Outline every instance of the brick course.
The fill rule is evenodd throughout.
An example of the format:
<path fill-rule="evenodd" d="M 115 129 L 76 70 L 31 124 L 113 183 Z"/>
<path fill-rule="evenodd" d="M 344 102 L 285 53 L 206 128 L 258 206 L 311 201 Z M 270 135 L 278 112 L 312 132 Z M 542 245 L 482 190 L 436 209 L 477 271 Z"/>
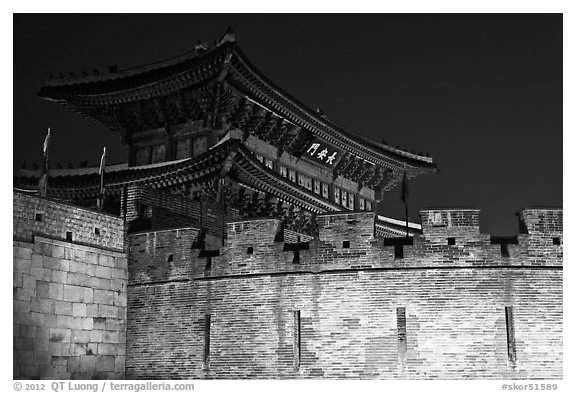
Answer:
<path fill-rule="evenodd" d="M 502 255 L 500 245 L 491 243 L 490 236 L 479 232 L 478 209 L 432 210 L 422 212 L 423 234 L 412 239 L 412 245 L 402 245 L 404 258 L 395 258 L 394 246 L 374 236 L 374 215 L 370 212 L 319 215 L 320 237 L 310 241 L 307 248 L 300 250 L 300 261 L 294 264 L 294 241 L 282 241 L 280 222 L 274 219 L 256 220 L 228 223 L 228 240 L 208 269 L 200 251 L 193 246 L 200 231 L 196 228 L 134 234 L 130 238 L 126 375 L 130 378 L 382 378 L 386 379 L 475 378 L 562 378 L 562 245 L 553 244 L 552 237 L 561 237 L 561 211 L 547 214 L 522 212 L 521 216 L 537 222 L 518 236 L 518 244 L 510 244 L 509 256 Z M 513 307 L 516 363 L 508 360 L 505 307 Z M 405 354 L 399 358 L 397 310 L 405 307 L 406 328 Z M 300 367 L 295 367 L 294 311 L 300 311 Z M 211 315 L 209 369 L 204 365 L 205 315 Z M 448 244 L 447 237 L 454 237 L 454 244 Z"/>

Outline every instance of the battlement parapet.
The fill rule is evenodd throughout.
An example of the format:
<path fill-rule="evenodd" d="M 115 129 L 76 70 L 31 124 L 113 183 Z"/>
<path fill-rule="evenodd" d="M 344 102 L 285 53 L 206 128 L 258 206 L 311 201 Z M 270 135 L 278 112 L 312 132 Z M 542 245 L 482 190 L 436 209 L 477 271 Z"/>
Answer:
<path fill-rule="evenodd" d="M 562 266 L 562 232 L 555 231 L 520 234 L 514 237 L 495 237 L 479 232 L 478 209 L 423 210 L 423 234 L 408 238 L 379 238 L 374 236 L 374 214 L 370 212 L 323 214 L 318 216 L 319 237 L 312 239 L 284 239 L 281 223 L 278 219 L 254 219 L 227 223 L 228 235 L 224 247 L 207 251 L 205 245 L 194 247 L 201 235 L 201 229 L 193 228 L 136 234 L 131 234 L 131 258 L 136 262 L 131 277 L 147 277 L 151 280 L 163 281 L 170 280 L 174 277 L 191 279 L 262 274 L 284 274 L 310 272 L 314 273 L 345 270 L 398 269 L 479 268 L 523 267 L 527 268 L 550 267 L 557 268 Z M 542 228 L 562 228 L 556 224 L 544 224 L 549 219 L 556 223 L 562 220 L 557 210 L 548 213 L 530 209 L 528 216 Z M 145 266 L 136 261 L 142 258 L 147 259 Z M 444 226 L 433 226 L 432 222 L 440 222 Z M 153 268 L 156 263 L 167 266 Z M 144 236 L 147 246 L 142 247 Z M 162 251 L 152 251 L 159 246 Z M 141 269 L 147 269 L 147 274 L 142 273 Z"/>
<path fill-rule="evenodd" d="M 422 224 L 422 232 L 425 237 L 440 236 L 462 235 L 473 236 L 480 232 L 479 214 L 481 210 L 470 208 L 464 208 L 458 209 L 450 208 L 444 209 L 439 208 L 435 209 L 424 209 L 420 213 Z"/>
<path fill-rule="evenodd" d="M 124 224 L 121 218 L 105 213 L 71 205 L 66 203 L 13 191 L 13 237 L 18 240 L 32 241 L 35 235 L 39 235 L 57 240 L 59 240 L 119 251 L 124 251 L 125 245 Z"/>
<path fill-rule="evenodd" d="M 522 210 L 518 213 L 520 224 L 521 233 L 528 233 L 533 235 L 540 234 L 561 236 L 563 231 L 563 210 L 560 208 L 528 208 Z"/>

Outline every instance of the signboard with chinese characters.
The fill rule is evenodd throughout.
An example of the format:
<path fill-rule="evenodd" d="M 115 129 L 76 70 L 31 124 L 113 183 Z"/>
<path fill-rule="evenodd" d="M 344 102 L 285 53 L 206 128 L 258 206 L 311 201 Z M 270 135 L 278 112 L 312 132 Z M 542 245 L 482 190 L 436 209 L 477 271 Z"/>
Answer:
<path fill-rule="evenodd" d="M 305 147 L 304 151 L 302 156 L 315 162 L 331 168 L 335 166 L 338 161 L 343 154 L 343 152 L 335 148 L 329 144 L 318 139 L 314 139 L 310 144 Z"/>

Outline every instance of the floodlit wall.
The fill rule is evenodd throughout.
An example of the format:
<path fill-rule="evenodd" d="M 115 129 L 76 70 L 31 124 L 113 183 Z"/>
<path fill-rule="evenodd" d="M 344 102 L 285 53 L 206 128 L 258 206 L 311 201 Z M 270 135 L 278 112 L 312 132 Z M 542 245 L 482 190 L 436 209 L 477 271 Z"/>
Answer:
<path fill-rule="evenodd" d="M 115 379 L 124 378 L 126 338 L 127 262 L 123 221 L 117 217 L 19 193 L 13 192 L 13 345 L 14 363 L 13 378 L 18 379 Z"/>
<path fill-rule="evenodd" d="M 206 251 L 198 240 L 202 232 L 194 227 L 132 234 L 130 240 L 126 377 L 131 378 L 371 378 L 391 379 L 476 378 L 510 379 L 519 378 L 562 378 L 562 209 L 526 209 L 520 213 L 522 233 L 513 238 L 497 238 L 479 232 L 479 211 L 474 209 L 439 209 L 422 211 L 423 234 L 410 239 L 384 239 L 374 237 L 374 215 L 370 212 L 327 214 L 318 216 L 320 230 L 318 239 L 285 239 L 278 219 L 251 220 L 228 223 L 226 245 L 215 251 Z"/>

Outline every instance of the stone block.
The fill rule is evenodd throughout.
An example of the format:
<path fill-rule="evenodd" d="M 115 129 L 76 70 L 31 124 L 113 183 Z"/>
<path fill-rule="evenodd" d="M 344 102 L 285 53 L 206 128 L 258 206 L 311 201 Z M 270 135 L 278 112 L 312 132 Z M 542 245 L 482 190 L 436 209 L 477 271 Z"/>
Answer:
<path fill-rule="evenodd" d="M 13 257 L 16 258 L 27 260 L 31 260 L 32 258 L 32 251 L 30 248 L 14 247 L 13 248 Z"/>
<path fill-rule="evenodd" d="M 70 325 L 72 329 L 82 329 L 82 317 L 78 317 L 75 316 L 71 317 L 71 325 Z"/>
<path fill-rule="evenodd" d="M 37 312 L 31 312 L 30 315 L 31 323 L 36 326 L 44 326 L 44 322 L 45 314 Z"/>
<path fill-rule="evenodd" d="M 73 259 L 76 261 L 79 261 L 84 262 L 86 258 L 86 251 L 82 249 L 75 249 L 74 251 L 74 255 Z"/>
<path fill-rule="evenodd" d="M 113 305 L 114 303 L 114 293 L 109 291 L 105 291 L 96 289 L 94 291 L 94 303 L 102 304 L 107 305 Z"/>
<path fill-rule="evenodd" d="M 69 272 L 67 278 L 67 284 L 71 285 L 80 286 L 87 286 L 89 282 L 89 276 L 79 273 Z"/>
<path fill-rule="evenodd" d="M 36 330 L 36 336 L 37 342 L 48 342 L 49 338 L 50 328 L 45 326 L 38 326 Z"/>
<path fill-rule="evenodd" d="M 52 282 L 62 284 L 66 284 L 67 282 L 67 274 L 69 274 L 65 271 L 59 270 L 52 270 L 51 272 Z"/>
<path fill-rule="evenodd" d="M 86 355 L 86 352 L 88 348 L 88 344 L 83 342 L 77 342 L 72 345 L 73 356 L 78 357 L 84 355 Z M 73 338 L 74 340 L 74 335 Z"/>
<path fill-rule="evenodd" d="M 110 279 L 112 276 L 111 271 L 113 270 L 109 267 L 103 266 L 101 266 L 100 265 L 96 267 L 95 272 L 96 277 L 108 279 Z"/>
<path fill-rule="evenodd" d="M 64 288 L 64 300 L 70 302 L 84 302 L 84 288 L 80 287 L 81 286 L 66 285 Z"/>
<path fill-rule="evenodd" d="M 13 288 L 16 290 L 14 294 L 14 299 L 26 301 L 30 301 L 31 299 L 35 297 L 35 291 L 34 289 L 20 288 Z"/>
<path fill-rule="evenodd" d="M 99 355 L 95 358 L 97 358 L 96 363 L 96 370 L 100 372 L 110 371 L 114 371 L 115 369 L 115 356 L 109 355 Z"/>
<path fill-rule="evenodd" d="M 98 305 L 94 304 L 87 304 L 87 308 L 86 311 L 87 317 L 97 317 L 99 316 L 98 311 Z"/>
<path fill-rule="evenodd" d="M 104 317 L 109 317 L 116 318 L 119 316 L 118 307 L 114 306 L 106 305 L 99 305 L 99 315 L 103 316 Z"/>
<path fill-rule="evenodd" d="M 85 257 L 84 261 L 87 263 L 96 265 L 97 263 L 97 256 L 94 252 L 88 251 L 85 252 Z"/>
<path fill-rule="evenodd" d="M 56 314 L 63 315 L 72 315 L 72 303 L 68 301 L 55 301 L 55 310 Z"/>
<path fill-rule="evenodd" d="M 36 301 L 31 304 L 31 311 L 43 313 L 43 314 L 48 315 L 55 313 L 55 302 L 53 299 L 49 298 L 50 299 L 36 299 Z"/>
<path fill-rule="evenodd" d="M 106 255 L 101 254 L 99 255 L 98 256 L 98 264 L 103 266 L 114 267 L 115 265 L 114 257 Z"/>
<path fill-rule="evenodd" d="M 106 343 L 118 343 L 120 342 L 119 338 L 120 334 L 118 331 L 111 331 L 105 330 L 103 334 L 103 342 Z"/>
<path fill-rule="evenodd" d="M 80 359 L 80 370 L 83 372 L 93 372 L 96 368 L 96 363 L 97 357 L 95 356 L 88 355 L 86 356 L 81 356 Z"/>
<path fill-rule="evenodd" d="M 93 328 L 93 318 L 89 317 L 87 318 L 82 318 L 82 329 L 85 330 L 92 330 Z"/>
<path fill-rule="evenodd" d="M 36 297 L 41 298 L 49 298 L 49 282 L 47 281 L 43 281 L 37 280 L 36 283 L 35 293 Z"/>
<path fill-rule="evenodd" d="M 41 252 L 40 252 L 42 256 L 52 256 L 52 244 L 46 243 L 41 243 Z"/>
<path fill-rule="evenodd" d="M 43 267 L 43 257 L 45 256 L 38 254 L 32 254 L 31 265 L 31 267 Z"/>
<path fill-rule="evenodd" d="M 19 325 L 19 332 L 20 330 L 19 336 L 23 338 L 29 338 L 33 339 L 36 338 L 36 326 L 30 325 Z"/>
<path fill-rule="evenodd" d="M 30 259 L 14 258 L 13 261 L 13 270 L 17 272 L 30 272 L 30 269 L 32 265 L 32 260 Z"/>
<path fill-rule="evenodd" d="M 90 265 L 82 261 L 83 262 L 75 261 L 70 261 L 69 264 L 70 266 L 69 271 L 71 272 L 89 275 L 91 270 L 93 270 L 93 266 Z"/>
<path fill-rule="evenodd" d="M 32 266 L 30 269 L 30 274 L 38 280 L 46 281 L 50 281 L 51 279 L 51 269 L 47 269 L 42 267 L 36 267 Z"/>
<path fill-rule="evenodd" d="M 98 354 L 101 355 L 117 355 L 118 353 L 118 346 L 114 344 L 106 343 L 101 343 L 99 344 L 98 345 Z"/>
<path fill-rule="evenodd" d="M 22 288 L 23 286 L 23 277 L 22 272 L 14 270 L 13 271 L 13 287 L 18 287 Z"/>
<path fill-rule="evenodd" d="M 36 288 L 36 279 L 34 276 L 27 274 L 22 274 L 22 288 L 26 289 L 35 290 Z"/>
<path fill-rule="evenodd" d="M 52 257 L 44 256 L 43 259 L 43 265 L 42 267 L 49 269 L 59 269 L 60 265 L 60 259 Z"/>
<path fill-rule="evenodd" d="M 63 258 L 64 256 L 64 247 L 56 245 L 53 245 L 52 247 L 52 251 L 51 256 L 55 258 Z"/>
<path fill-rule="evenodd" d="M 56 327 L 66 329 L 71 329 L 71 319 L 72 317 L 68 315 L 57 315 L 56 318 Z"/>
<path fill-rule="evenodd" d="M 27 311 L 26 313 L 20 312 L 13 312 L 13 323 L 17 324 L 28 325 L 30 322 L 30 315 Z"/>
<path fill-rule="evenodd" d="M 118 373 L 122 373 L 122 375 L 125 371 L 125 356 L 116 356 L 115 359 L 115 371 Z"/>
<path fill-rule="evenodd" d="M 75 317 L 86 317 L 86 304 L 82 303 L 73 303 L 72 308 L 73 306 L 72 315 Z"/>
<path fill-rule="evenodd" d="M 64 258 L 60 258 L 59 261 L 58 269 L 65 272 L 69 272 L 70 270 L 70 262 L 69 260 Z"/>
<path fill-rule="evenodd" d="M 49 337 L 49 341 L 54 344 L 59 343 L 69 343 L 71 339 L 71 329 L 61 328 L 50 328 Z M 53 348 L 51 346 L 51 352 Z M 60 354 L 54 354 L 57 355 L 62 355 Z M 68 354 L 69 352 L 69 347 L 68 349 Z"/>
<path fill-rule="evenodd" d="M 71 341 L 74 343 L 88 343 L 90 340 L 90 332 L 85 330 L 73 329 L 71 333 Z"/>
<path fill-rule="evenodd" d="M 84 302 L 89 304 L 94 302 L 93 292 L 94 294 L 94 292 L 92 288 L 86 288 L 85 286 L 84 291 Z"/>
<path fill-rule="evenodd" d="M 46 329 L 47 328 L 54 327 L 58 327 L 57 324 L 57 315 L 51 314 L 45 314 L 45 318 L 44 316 L 45 322 L 44 321 Z"/>
<path fill-rule="evenodd" d="M 64 289 L 64 285 L 60 283 L 51 282 L 49 285 L 49 297 L 50 299 L 59 300 L 63 300 Z"/>
<path fill-rule="evenodd" d="M 49 352 L 45 351 L 35 351 L 34 355 L 35 357 L 35 364 L 41 365 L 44 364 L 50 364 L 51 362 L 51 355 Z"/>
<path fill-rule="evenodd" d="M 103 330 L 106 328 L 106 324 L 107 318 L 105 317 L 94 317 L 93 320 L 94 329 L 98 329 Z"/>
<path fill-rule="evenodd" d="M 103 331 L 101 330 L 93 330 L 91 331 L 90 332 L 90 341 L 93 342 L 98 343 L 102 342 L 103 338 Z"/>

